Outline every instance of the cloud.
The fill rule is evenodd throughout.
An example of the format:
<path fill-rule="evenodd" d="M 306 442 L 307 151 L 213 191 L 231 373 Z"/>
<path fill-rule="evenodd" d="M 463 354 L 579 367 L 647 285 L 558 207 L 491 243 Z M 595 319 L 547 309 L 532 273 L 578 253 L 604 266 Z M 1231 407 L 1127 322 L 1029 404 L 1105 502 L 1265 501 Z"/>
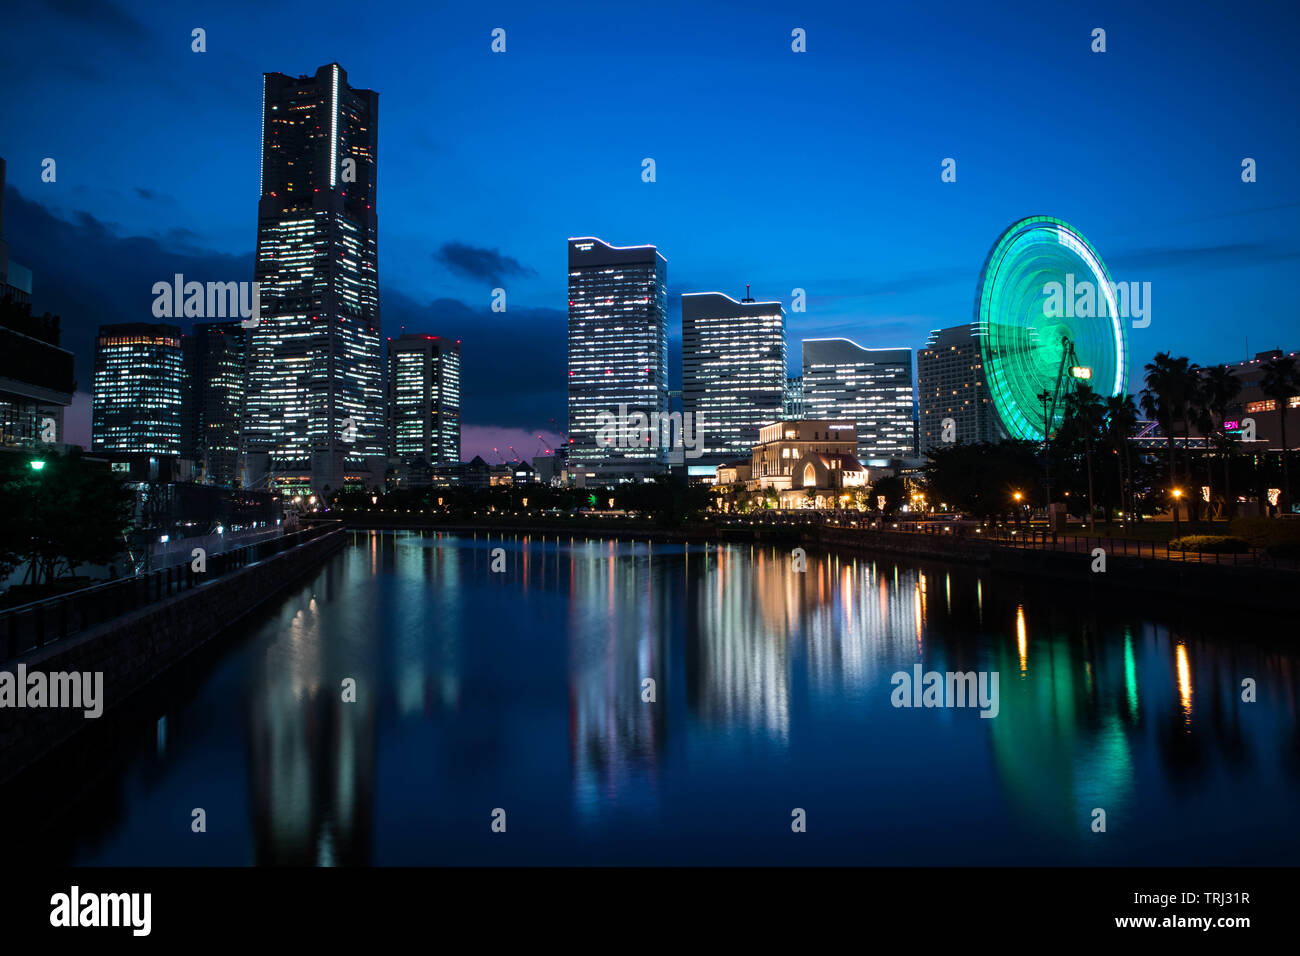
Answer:
<path fill-rule="evenodd" d="M 252 280 L 253 254 L 230 255 L 188 245 L 181 231 L 164 237 L 123 236 L 119 227 L 78 209 L 65 218 L 22 196 L 12 185 L 5 194 L 5 230 L 11 258 L 33 271 L 33 307 L 40 312 L 48 311 L 62 316 L 62 346 L 75 354 L 78 381 L 87 387 L 91 381 L 93 342 L 99 324 L 152 320 L 153 284 L 180 273 L 199 282 Z"/>
<path fill-rule="evenodd" d="M 451 242 L 443 245 L 433 259 L 458 275 L 475 280 L 486 280 L 498 285 L 503 278 L 513 276 L 527 278 L 537 275 L 535 270 L 522 264 L 512 257 L 506 256 L 494 249 L 480 248 L 457 242 Z"/>
<path fill-rule="evenodd" d="M 47 0 L 48 7 L 65 17 L 93 28 L 96 32 L 111 34 L 125 39 L 142 40 L 148 38 L 148 32 L 139 20 L 110 0 Z"/>
<path fill-rule="evenodd" d="M 1117 267 L 1129 270 L 1194 269 L 1198 271 L 1209 269 L 1249 266 L 1300 258 L 1300 249 L 1270 241 L 1258 242 L 1244 242 L 1209 246 L 1152 248 L 1123 252 L 1105 257 L 1112 274 Z"/>
<path fill-rule="evenodd" d="M 167 194 L 151 189 L 136 186 L 132 189 L 138 197 L 144 200 L 164 204 L 175 204 L 174 198 Z"/>
<path fill-rule="evenodd" d="M 567 312 L 557 309 L 510 306 L 507 312 L 495 313 L 487 306 L 476 308 L 454 299 L 439 299 L 423 305 L 397 289 L 385 287 L 381 296 L 381 319 L 386 337 L 396 337 L 405 332 L 439 335 L 461 340 L 462 421 L 484 426 L 564 429 L 567 411 Z"/>
<path fill-rule="evenodd" d="M 93 343 L 99 324 L 152 320 L 153 283 L 171 280 L 176 272 L 193 281 L 248 281 L 253 277 L 253 254 L 229 255 L 191 245 L 192 233 L 178 228 L 163 236 L 126 236 L 118 227 L 81 210 L 59 217 L 10 186 L 6 191 L 6 232 L 12 259 L 32 270 L 35 309 L 62 316 L 62 345 L 75 355 L 77 380 L 87 389 L 92 379 Z M 473 425 L 559 431 L 564 429 L 567 403 L 567 314 L 560 309 L 511 306 L 503 314 L 448 298 L 422 303 L 397 288 L 381 285 L 381 321 L 384 336 L 395 337 L 406 331 L 441 335 L 462 340 L 463 420 Z M 186 332 L 191 322 L 176 320 Z"/>

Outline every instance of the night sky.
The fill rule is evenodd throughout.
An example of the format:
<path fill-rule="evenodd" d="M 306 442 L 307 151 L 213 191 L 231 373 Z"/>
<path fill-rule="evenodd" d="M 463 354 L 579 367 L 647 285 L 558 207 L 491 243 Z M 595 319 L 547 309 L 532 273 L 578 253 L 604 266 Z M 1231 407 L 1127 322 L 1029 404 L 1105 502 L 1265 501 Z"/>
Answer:
<path fill-rule="evenodd" d="M 791 371 L 800 365 L 800 337 L 843 335 L 870 347 L 921 347 L 929 330 L 971 320 L 980 265 L 1003 228 L 1028 214 L 1063 217 L 1091 240 L 1117 280 L 1152 282 L 1152 325 L 1129 333 L 1136 368 L 1165 348 L 1205 365 L 1299 344 L 1295 288 L 1300 277 L 1297 5 L 1289 3 L 1028 3 L 776 4 L 754 3 L 146 3 L 59 0 L 8 6 L 0 35 L 0 152 L 8 161 L 5 227 L 11 258 L 33 270 L 35 309 L 63 315 L 65 345 L 77 354 L 80 391 L 89 391 L 93 330 L 102 322 L 151 321 L 152 285 L 178 272 L 195 281 L 251 280 L 256 225 L 261 73 L 300 74 L 337 60 L 353 85 L 379 91 L 380 310 L 386 336 L 405 328 L 464 340 L 465 458 L 513 443 L 524 457 L 540 451 L 535 435 L 565 421 L 566 238 L 591 235 L 619 245 L 655 243 L 668 260 L 674 382 L 680 379 L 680 292 L 716 290 L 788 301 L 794 287 L 808 290 L 808 311 L 789 320 Z M 69 441 L 88 441 L 88 402 L 83 394 L 68 415 Z M 489 311 L 492 287 L 507 288 L 508 312 Z M 940 182 L 940 161 L 957 159 L 957 183 Z M 492 28 L 507 30 L 507 53 L 490 52 Z M 1090 52 L 1092 28 L 1106 29 L 1107 53 Z M 1257 160 L 1258 182 L 1241 182 L 1242 158 Z M 191 53 L 192 28 L 206 29 L 207 53 Z M 641 182 L 642 158 L 656 159 L 657 183 Z M 807 30 L 807 53 L 791 52 L 793 28 Z M 43 158 L 57 160 L 57 182 L 40 181 Z"/>

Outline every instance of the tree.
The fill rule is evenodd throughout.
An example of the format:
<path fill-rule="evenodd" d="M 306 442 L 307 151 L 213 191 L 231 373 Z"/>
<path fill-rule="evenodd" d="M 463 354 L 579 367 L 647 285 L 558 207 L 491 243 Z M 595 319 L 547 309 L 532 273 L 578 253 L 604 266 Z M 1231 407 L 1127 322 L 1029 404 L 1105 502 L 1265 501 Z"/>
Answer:
<path fill-rule="evenodd" d="M 1087 477 L 1089 530 L 1095 532 L 1095 513 L 1092 450 L 1094 440 L 1100 436 L 1105 412 L 1105 406 L 1101 397 L 1087 383 L 1081 383 L 1066 395 L 1063 428 L 1076 432 L 1084 447 Z"/>
<path fill-rule="evenodd" d="M 1263 376 L 1259 384 L 1262 393 L 1276 401 L 1279 414 L 1281 445 L 1282 480 L 1280 512 L 1288 515 L 1291 510 L 1291 492 L 1289 476 L 1288 449 L 1286 423 L 1291 398 L 1300 395 L 1300 372 L 1296 367 L 1294 358 L 1290 356 L 1280 356 L 1269 360 L 1262 365 Z"/>
<path fill-rule="evenodd" d="M 25 459 L 10 467 L 0 487 L 0 564 L 27 564 L 24 583 L 35 585 L 48 584 L 61 575 L 70 575 L 82 564 L 109 564 L 118 556 L 130 516 L 132 495 L 107 469 L 86 461 L 75 447 L 67 455 L 52 453 L 42 456 L 45 464 L 39 471 L 29 467 Z"/>
<path fill-rule="evenodd" d="M 1240 379 L 1226 366 L 1221 365 L 1207 368 L 1203 371 L 1200 393 L 1202 411 L 1208 420 L 1208 428 L 1202 430 L 1206 437 L 1206 480 L 1211 489 L 1211 501 L 1213 497 L 1209 447 L 1211 438 L 1216 434 L 1221 435 L 1228 408 L 1238 396 L 1242 387 Z M 1235 502 L 1231 490 L 1231 476 L 1226 454 L 1230 454 L 1231 445 L 1225 441 L 1220 448 L 1225 453 L 1224 476 L 1225 513 L 1230 519 L 1235 509 Z"/>
<path fill-rule="evenodd" d="M 1128 514 L 1132 507 L 1131 492 L 1132 472 L 1130 454 L 1130 441 L 1136 429 L 1138 410 L 1131 395 L 1109 396 L 1105 401 L 1105 440 L 1111 449 L 1116 460 L 1119 479 L 1121 522 L 1125 528 L 1128 523 Z"/>
<path fill-rule="evenodd" d="M 1027 497 L 1031 495 L 1039 472 L 1038 453 L 1036 443 L 1010 440 L 997 443 L 960 443 L 932 450 L 925 474 L 926 485 L 932 499 L 952 504 L 963 512 L 983 517 L 1005 512 L 1015 491 L 1019 490 Z M 879 492 L 882 482 L 878 482 L 875 490 Z"/>
<path fill-rule="evenodd" d="M 904 480 L 897 476 L 886 476 L 875 481 L 871 488 L 871 499 L 883 496 L 886 500 L 884 508 L 880 509 L 882 517 L 896 512 L 903 502 L 906 496 L 906 489 Z"/>
<path fill-rule="evenodd" d="M 1158 352 L 1151 363 L 1144 365 L 1146 386 L 1141 393 L 1140 403 L 1143 410 L 1156 421 L 1166 436 L 1169 491 L 1177 485 L 1177 469 L 1173 430 L 1175 421 L 1186 421 L 1189 398 L 1190 371 L 1195 368 L 1186 357 L 1173 357 L 1167 352 Z"/>

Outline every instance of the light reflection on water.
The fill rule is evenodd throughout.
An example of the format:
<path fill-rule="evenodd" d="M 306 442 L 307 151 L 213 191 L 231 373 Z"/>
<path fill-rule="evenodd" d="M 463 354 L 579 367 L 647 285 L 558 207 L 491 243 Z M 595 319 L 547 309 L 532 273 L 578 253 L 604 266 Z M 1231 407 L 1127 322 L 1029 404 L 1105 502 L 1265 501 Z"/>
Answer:
<path fill-rule="evenodd" d="M 171 705 L 165 750 L 153 724 L 134 761 L 113 779 L 112 811 L 88 830 L 75 814 L 65 820 L 79 861 L 94 863 L 1017 863 L 1295 863 L 1299 787 L 1295 653 L 1256 645 L 1227 630 L 1181 631 L 1155 615 L 1104 609 L 1106 597 L 1036 582 L 1026 588 L 971 568 L 919 568 L 889 560 L 808 554 L 806 572 L 792 572 L 789 551 L 754 545 L 688 546 L 542 537 L 516 538 L 358 533 L 353 545 L 225 654 L 189 700 Z M 999 716 L 982 720 L 976 708 L 896 709 L 890 703 L 891 675 L 918 663 L 933 671 L 997 671 L 1001 675 Z M 220 837 L 176 851 L 170 820 L 202 804 Z M 808 833 L 791 838 L 790 809 L 808 809 Z M 490 833 L 489 813 L 507 809 L 507 834 Z M 1243 677 L 1258 681 L 1258 703 L 1240 702 Z M 1092 809 L 1106 809 L 1107 833 L 1091 833 Z M 490 571 L 496 547 L 506 549 L 507 572 Z M 343 702 L 344 680 L 355 681 L 355 702 Z"/>

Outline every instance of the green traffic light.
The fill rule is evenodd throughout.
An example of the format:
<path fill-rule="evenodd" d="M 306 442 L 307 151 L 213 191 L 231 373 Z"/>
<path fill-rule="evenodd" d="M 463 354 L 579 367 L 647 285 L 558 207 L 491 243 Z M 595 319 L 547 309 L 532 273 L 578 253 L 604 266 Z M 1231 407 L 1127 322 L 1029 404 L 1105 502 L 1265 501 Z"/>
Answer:
<path fill-rule="evenodd" d="M 29 462 L 29 464 L 32 470 L 41 471 L 45 466 L 46 462 L 43 460 L 33 460 Z"/>

